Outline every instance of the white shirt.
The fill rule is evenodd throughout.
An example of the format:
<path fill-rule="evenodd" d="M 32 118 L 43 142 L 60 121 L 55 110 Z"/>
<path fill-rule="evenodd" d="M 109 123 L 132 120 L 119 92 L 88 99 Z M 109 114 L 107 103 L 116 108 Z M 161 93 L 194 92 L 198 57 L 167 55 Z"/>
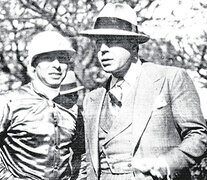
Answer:
<path fill-rule="evenodd" d="M 123 90 L 122 94 L 123 92 L 122 103 L 128 95 L 128 94 L 135 84 L 137 79 L 140 75 L 141 71 L 141 61 L 139 60 L 138 59 L 137 63 L 131 63 L 131 64 L 127 72 L 124 77 L 123 76 L 124 81 L 121 86 L 122 92 Z M 116 77 L 112 75 L 112 79 L 110 85 L 110 89 L 115 85 L 118 80 L 118 78 L 116 78 Z"/>

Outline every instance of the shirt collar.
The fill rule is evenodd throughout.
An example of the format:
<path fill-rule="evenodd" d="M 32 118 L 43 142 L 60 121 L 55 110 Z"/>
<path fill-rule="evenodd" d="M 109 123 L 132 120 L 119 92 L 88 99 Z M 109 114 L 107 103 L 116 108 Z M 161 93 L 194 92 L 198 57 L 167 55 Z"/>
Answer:
<path fill-rule="evenodd" d="M 47 86 L 40 81 L 39 78 L 36 78 L 32 80 L 32 87 L 33 87 L 35 92 L 44 96 L 48 99 L 51 100 L 55 98 L 55 97 L 59 95 L 60 90 L 60 86 L 59 88 L 52 88 Z"/>
<path fill-rule="evenodd" d="M 141 71 L 141 61 L 139 60 L 135 63 L 131 63 L 131 64 L 128 71 L 127 72 L 123 78 L 125 83 L 126 82 L 129 86 L 133 86 L 133 85 L 139 75 Z M 113 87 L 116 83 L 118 81 L 118 77 L 117 79 L 116 77 L 112 75 L 111 84 L 110 82 L 110 87 Z"/>

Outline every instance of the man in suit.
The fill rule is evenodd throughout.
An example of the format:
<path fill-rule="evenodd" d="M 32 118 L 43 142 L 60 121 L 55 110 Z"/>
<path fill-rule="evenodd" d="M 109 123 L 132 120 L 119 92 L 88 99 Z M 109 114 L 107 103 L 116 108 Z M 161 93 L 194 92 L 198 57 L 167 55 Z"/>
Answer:
<path fill-rule="evenodd" d="M 207 132 L 206 125 L 200 107 L 199 97 L 191 80 L 185 71 L 179 68 L 157 65 L 150 62 L 143 61 L 138 58 L 138 45 L 146 42 L 149 38 L 147 35 L 139 33 L 137 28 L 136 13 L 131 7 L 125 4 L 109 4 L 103 8 L 95 22 L 94 28 L 90 30 L 85 30 L 79 34 L 95 39 L 98 51 L 98 58 L 104 71 L 112 74 L 105 86 L 92 91 L 87 95 L 84 101 L 84 111 L 86 142 L 86 152 L 88 164 L 88 180 L 94 180 L 98 179 L 105 180 L 122 180 L 135 179 L 139 180 L 168 179 L 184 180 L 190 179 L 188 168 L 197 162 L 203 155 L 207 147 Z"/>

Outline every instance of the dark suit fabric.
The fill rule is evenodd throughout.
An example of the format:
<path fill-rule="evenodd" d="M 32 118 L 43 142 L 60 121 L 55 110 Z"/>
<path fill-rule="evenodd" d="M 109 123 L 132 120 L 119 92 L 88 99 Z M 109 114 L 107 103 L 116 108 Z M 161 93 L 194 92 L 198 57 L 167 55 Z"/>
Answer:
<path fill-rule="evenodd" d="M 206 149 L 207 145 L 207 140 L 206 123 L 201 113 L 199 98 L 192 81 L 184 70 L 179 68 L 174 67 L 162 66 L 147 62 L 143 63 L 140 76 L 137 80 L 137 82 L 129 96 L 124 102 L 117 118 L 118 118 L 120 123 L 115 124 L 107 135 L 106 140 L 106 151 L 111 154 L 116 153 L 124 148 L 124 144 L 117 147 L 121 139 L 125 137 L 124 132 L 130 126 L 132 130 L 131 140 L 131 151 L 132 157 L 138 160 L 144 158 L 154 158 L 160 156 L 165 158 L 169 166 L 172 179 L 181 180 L 189 179 L 188 167 L 192 165 L 202 156 Z M 99 176 L 98 137 L 99 124 L 101 111 L 103 104 L 106 91 L 106 87 L 102 87 L 88 93 L 84 101 L 84 113 L 86 140 L 86 152 L 88 164 L 88 180 L 96 180 Z M 135 179 L 146 180 L 152 180 L 152 176 L 135 173 L 134 171 Z M 126 121 L 127 118 L 131 120 Z"/>

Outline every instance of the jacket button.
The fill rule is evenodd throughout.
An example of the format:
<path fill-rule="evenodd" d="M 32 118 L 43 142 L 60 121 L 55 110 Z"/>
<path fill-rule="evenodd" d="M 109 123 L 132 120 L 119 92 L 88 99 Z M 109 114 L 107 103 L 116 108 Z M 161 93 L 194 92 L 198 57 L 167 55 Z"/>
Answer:
<path fill-rule="evenodd" d="M 113 170 L 115 168 L 113 164 L 111 167 Z"/>
<path fill-rule="evenodd" d="M 54 116 L 54 126 L 56 127 L 58 123 L 57 120 L 56 116 L 55 118 Z"/>
<path fill-rule="evenodd" d="M 130 163 L 129 162 L 128 167 L 132 167 L 132 164 Z"/>

